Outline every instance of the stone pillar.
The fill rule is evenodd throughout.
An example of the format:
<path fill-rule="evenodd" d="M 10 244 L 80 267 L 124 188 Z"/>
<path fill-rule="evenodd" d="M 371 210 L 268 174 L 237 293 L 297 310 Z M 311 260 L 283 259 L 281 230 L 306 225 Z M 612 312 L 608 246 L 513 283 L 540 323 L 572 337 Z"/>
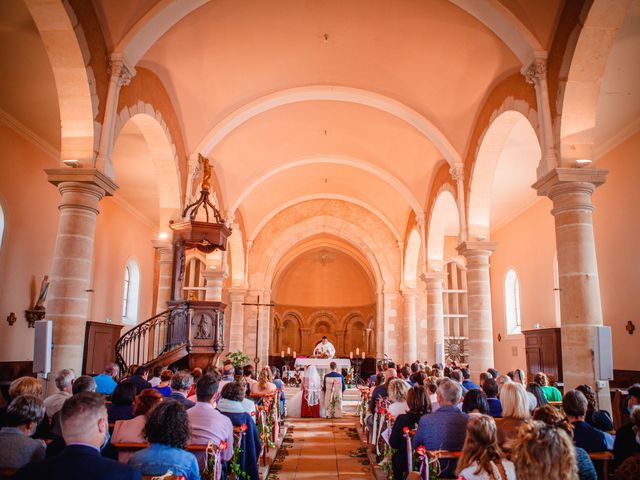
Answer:
<path fill-rule="evenodd" d="M 468 226 L 467 226 L 464 190 L 464 164 L 460 163 L 456 163 L 450 170 L 451 177 L 456 183 L 456 202 L 459 219 L 459 239 L 460 243 L 465 242 L 468 237 Z"/>
<path fill-rule="evenodd" d="M 594 207 L 592 203 L 592 195 L 597 187 L 605 182 L 608 172 L 603 170 L 568 168 L 558 168 L 548 173 L 534 185 L 539 195 L 546 195 L 553 201 L 552 213 L 555 219 L 556 241 L 560 295 L 563 378 L 566 391 L 584 383 L 591 385 L 598 393 L 599 409 L 611 409 L 608 382 L 597 379 L 594 360 L 593 343 L 594 327 L 603 325 L 603 321 L 592 218 Z"/>
<path fill-rule="evenodd" d="M 480 373 L 494 366 L 491 299 L 489 265 L 489 258 L 497 246 L 495 242 L 479 241 L 465 242 L 458 246 L 457 251 L 467 259 L 468 335 L 469 354 L 468 359 L 473 379 L 477 380 Z"/>
<path fill-rule="evenodd" d="M 167 304 L 170 299 L 171 293 L 172 268 L 173 262 L 173 249 L 171 243 L 166 241 L 154 240 L 153 245 L 158 251 L 159 256 L 158 267 L 159 276 L 158 277 L 157 296 L 154 315 L 164 311 L 168 308 Z"/>
<path fill-rule="evenodd" d="M 233 288 L 229 290 L 229 295 L 231 306 L 231 312 L 229 325 L 230 333 L 229 351 L 233 352 L 238 351 L 242 351 L 246 354 L 248 353 L 244 349 L 244 306 L 241 304 L 245 303 L 246 293 L 246 289 Z"/>
<path fill-rule="evenodd" d="M 403 312 L 404 334 L 404 361 L 410 363 L 417 361 L 416 315 L 416 292 L 410 291 L 408 292 L 403 292 L 404 304 Z"/>
<path fill-rule="evenodd" d="M 441 345 L 444 350 L 444 326 L 443 293 L 443 288 L 446 277 L 446 273 L 442 272 L 429 272 L 423 275 L 423 279 L 426 284 L 427 306 L 427 359 L 430 364 L 437 362 L 436 353 L 436 345 Z"/>
<path fill-rule="evenodd" d="M 117 187 L 108 177 L 95 169 L 50 169 L 46 171 L 50 182 L 58 187 L 62 196 L 59 208 L 59 220 L 50 277 L 51 282 L 47 300 L 46 318 L 53 320 L 53 339 L 52 372 L 64 368 L 73 368 L 79 375 L 82 370 L 83 348 L 86 323 L 89 311 L 88 291 L 91 287 L 91 279 L 96 219 L 99 212 L 98 204 L 104 195 L 111 195 Z"/>
<path fill-rule="evenodd" d="M 385 345 L 384 340 L 385 336 L 384 317 L 384 295 L 382 291 L 377 293 L 376 310 L 376 324 L 375 322 L 376 347 L 375 358 L 382 359 L 385 351 Z M 366 352 L 371 356 L 374 352 Z"/>

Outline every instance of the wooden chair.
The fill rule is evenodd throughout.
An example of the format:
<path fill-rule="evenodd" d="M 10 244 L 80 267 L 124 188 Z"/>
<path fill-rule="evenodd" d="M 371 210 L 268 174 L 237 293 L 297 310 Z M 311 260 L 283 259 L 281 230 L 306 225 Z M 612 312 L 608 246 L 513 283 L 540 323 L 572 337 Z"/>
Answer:
<path fill-rule="evenodd" d="M 15 468 L 0 468 L 0 479 L 12 477 L 16 475 L 19 469 Z"/>
<path fill-rule="evenodd" d="M 159 476 L 147 475 L 142 475 L 142 480 L 184 480 L 185 478 L 184 476 L 178 475 L 173 475 L 166 474 L 164 475 Z"/>
<path fill-rule="evenodd" d="M 603 467 L 602 469 L 603 475 L 605 479 L 609 478 L 608 473 L 608 465 L 610 461 L 614 459 L 613 453 L 609 451 L 603 451 L 601 452 L 592 452 L 588 454 L 590 458 L 593 462 L 601 462 Z"/>

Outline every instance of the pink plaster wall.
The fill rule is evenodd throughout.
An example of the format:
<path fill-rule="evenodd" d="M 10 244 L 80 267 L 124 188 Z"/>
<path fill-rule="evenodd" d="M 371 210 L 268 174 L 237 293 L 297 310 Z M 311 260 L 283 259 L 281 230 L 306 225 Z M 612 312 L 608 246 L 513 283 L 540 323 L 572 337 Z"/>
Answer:
<path fill-rule="evenodd" d="M 48 183 L 43 169 L 57 166 L 57 162 L 6 125 L 0 124 L 0 202 L 5 218 L 5 229 L 0 250 L 0 361 L 31 360 L 33 355 L 32 346 L 34 329 L 29 329 L 24 318 L 24 311 L 32 306 L 43 276 L 49 272 L 54 246 L 58 220 L 57 206 L 60 197 L 56 188 Z M 17 315 L 17 322 L 11 327 L 5 320 L 11 311 Z"/>
<path fill-rule="evenodd" d="M 637 370 L 640 363 L 640 351 L 638 347 L 638 329 L 632 336 L 626 332 L 625 325 L 630 319 L 640 328 L 640 305 L 636 302 L 640 291 L 640 253 L 634 248 L 640 235 L 640 223 L 635 208 L 640 202 L 637 180 L 640 176 L 640 165 L 637 161 L 640 144 L 640 131 L 598 160 L 597 167 L 610 170 L 607 182 L 597 190 L 593 198 L 595 207 L 594 224 L 604 323 L 612 327 L 614 347 L 613 356 L 615 369 Z M 492 240 L 498 241 L 498 247 L 491 259 L 491 278 L 495 365 L 502 372 L 518 367 L 525 368 L 524 341 L 522 336 L 509 337 L 505 335 L 504 292 L 504 277 L 509 266 L 516 268 L 519 278 L 522 325 L 525 330 L 538 323 L 546 327 L 555 327 L 555 304 L 553 288 L 554 277 L 555 233 L 550 200 L 543 198 L 502 228 L 492 233 Z M 501 343 L 496 338 L 499 332 L 502 337 Z M 515 346 L 517 355 L 512 354 Z"/>

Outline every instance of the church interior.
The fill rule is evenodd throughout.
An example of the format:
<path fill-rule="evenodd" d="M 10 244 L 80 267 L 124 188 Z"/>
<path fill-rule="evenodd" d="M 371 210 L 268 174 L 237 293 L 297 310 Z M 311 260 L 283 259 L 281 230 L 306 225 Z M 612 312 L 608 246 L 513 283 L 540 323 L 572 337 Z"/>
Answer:
<path fill-rule="evenodd" d="M 348 0 L 134 0 L 3 0 L 0 4 L 0 334 L 0 386 L 4 390 L 20 375 L 34 375 L 36 323 L 51 321 L 51 373 L 70 368 L 78 375 L 98 375 L 112 361 L 121 368 L 175 364 L 190 370 L 220 365 L 230 352 L 242 352 L 258 369 L 311 357 L 324 336 L 335 347 L 335 357 L 354 361 L 367 379 L 381 362 L 468 365 L 473 381 L 492 367 L 501 373 L 521 368 L 530 379 L 543 370 L 565 393 L 581 384 L 591 385 L 600 408 L 628 419 L 619 399 L 630 385 L 640 382 L 640 253 L 633 253 L 640 217 L 633 213 L 640 196 L 640 0 Z"/>

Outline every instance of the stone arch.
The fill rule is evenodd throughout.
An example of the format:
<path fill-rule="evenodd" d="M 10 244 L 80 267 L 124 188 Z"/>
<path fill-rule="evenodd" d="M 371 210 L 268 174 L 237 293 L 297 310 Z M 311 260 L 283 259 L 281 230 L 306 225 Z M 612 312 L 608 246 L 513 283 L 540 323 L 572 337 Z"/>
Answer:
<path fill-rule="evenodd" d="M 430 214 L 429 220 L 427 242 L 427 260 L 430 267 L 441 268 L 445 258 L 445 237 L 459 234 L 458 210 L 455 198 L 455 191 L 451 185 L 447 183 L 443 183 L 440 187 L 435 197 Z"/>
<path fill-rule="evenodd" d="M 288 346 L 292 351 L 301 352 L 302 344 L 302 336 L 303 321 L 302 316 L 299 312 L 292 310 L 287 310 L 282 315 L 282 325 L 283 329 L 282 346 L 286 349 Z M 294 327 L 292 329 L 290 325 Z"/>
<path fill-rule="evenodd" d="M 417 229 L 413 228 L 410 232 L 405 252 L 404 265 L 404 278 L 403 280 L 405 285 L 415 287 L 417 284 L 418 276 L 420 272 L 419 265 L 421 245 L 421 237 Z"/>
<path fill-rule="evenodd" d="M 597 106 L 601 82 L 604 76 L 607 63 L 618 32 L 626 16 L 631 0 L 622 0 L 615 2 L 604 0 L 593 0 L 588 8 L 588 12 L 583 12 L 584 21 L 578 23 L 570 41 L 576 40 L 565 48 L 563 64 L 567 66 L 567 76 L 564 86 L 560 86 L 557 107 L 561 113 L 559 121 L 559 142 L 561 163 L 565 166 L 574 166 L 575 160 L 581 159 L 594 160 L 594 131 L 597 114 Z"/>
<path fill-rule="evenodd" d="M 367 321 L 360 312 L 352 312 L 347 314 L 343 320 L 344 330 L 344 351 L 347 352 L 353 351 L 355 355 L 356 348 L 358 348 L 362 351 L 367 351 L 367 339 L 366 337 Z M 360 324 L 361 324 L 361 328 L 355 328 Z"/>
<path fill-rule="evenodd" d="M 532 142 L 537 145 L 538 161 L 541 157 L 540 145 L 534 124 L 523 112 L 532 113 L 524 102 L 519 102 L 519 110 L 505 109 L 504 103 L 500 110 L 494 112 L 491 123 L 486 128 L 481 138 L 473 168 L 467 206 L 468 216 L 467 214 L 470 239 L 480 235 L 489 238 L 490 230 L 490 210 L 493 185 L 499 161 L 506 143 L 510 137 L 516 125 L 524 119 L 531 128 L 526 130 L 527 134 L 524 142 L 529 146 Z M 535 182 L 535 173 L 532 181 Z"/>
<path fill-rule="evenodd" d="M 96 87 L 96 78 L 90 62 L 91 54 L 85 35 L 74 11 L 67 2 L 44 2 L 36 0 L 25 0 L 26 5 L 37 27 L 47 52 L 58 92 L 58 103 L 60 112 L 61 134 L 61 160 L 78 160 L 84 167 L 93 167 L 98 146 L 100 126 L 97 122 L 99 103 Z"/>

